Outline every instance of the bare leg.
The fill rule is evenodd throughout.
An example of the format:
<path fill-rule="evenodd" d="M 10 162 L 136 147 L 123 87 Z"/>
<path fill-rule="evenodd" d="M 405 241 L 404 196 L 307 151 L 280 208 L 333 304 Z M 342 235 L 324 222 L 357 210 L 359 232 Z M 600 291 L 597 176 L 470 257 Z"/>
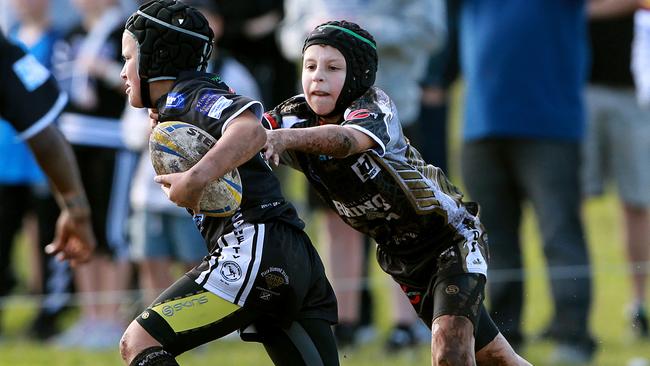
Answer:
<path fill-rule="evenodd" d="M 625 229 L 625 240 L 627 251 L 628 262 L 632 269 L 632 277 L 635 305 L 640 305 L 644 303 L 645 297 L 646 271 L 641 266 L 645 265 L 650 258 L 650 210 L 644 207 L 635 207 L 628 204 L 623 204 L 623 209 Z"/>
<path fill-rule="evenodd" d="M 118 324 L 122 327 L 126 324 L 120 313 L 121 305 L 119 299 L 116 295 L 125 290 L 130 279 L 131 269 L 131 263 L 127 261 L 119 261 L 105 256 L 100 264 L 102 270 L 98 271 L 101 275 L 99 278 L 97 291 L 101 291 L 104 297 L 98 307 L 99 314 L 100 318 L 109 323 Z"/>
<path fill-rule="evenodd" d="M 478 365 L 483 366 L 522 365 L 520 366 L 532 365 L 517 354 L 500 332 L 492 341 L 476 353 L 476 360 Z"/>
<path fill-rule="evenodd" d="M 139 283 L 144 295 L 144 299 L 147 305 L 152 304 L 153 302 L 163 290 L 170 286 L 175 281 L 171 273 L 172 261 L 168 258 L 158 258 L 154 259 L 146 259 L 139 263 L 140 275 Z"/>
<path fill-rule="evenodd" d="M 329 258 L 328 263 L 329 277 L 338 301 L 339 323 L 357 324 L 359 320 L 359 310 L 363 253 L 364 240 L 362 234 L 346 225 L 333 211 L 328 210 L 325 215 L 328 239 Z"/>
<path fill-rule="evenodd" d="M 120 341 L 120 353 L 126 365 L 130 365 L 134 358 L 144 350 L 151 347 L 161 346 L 161 344 L 156 340 L 138 323 L 134 319 L 131 323 L 123 335 Z"/>
<path fill-rule="evenodd" d="M 432 342 L 431 346 L 432 358 L 432 365 L 437 366 L 471 366 L 476 365 L 474 350 L 474 346 L 473 325 L 468 318 L 461 316 L 444 315 L 434 319 L 432 327 Z"/>

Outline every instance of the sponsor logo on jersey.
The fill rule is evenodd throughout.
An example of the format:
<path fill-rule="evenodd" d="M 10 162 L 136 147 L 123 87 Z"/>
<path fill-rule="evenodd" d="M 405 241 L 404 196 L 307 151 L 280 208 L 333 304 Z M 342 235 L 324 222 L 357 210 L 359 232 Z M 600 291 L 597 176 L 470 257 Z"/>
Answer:
<path fill-rule="evenodd" d="M 184 108 L 185 104 L 185 95 L 181 93 L 173 92 L 172 92 L 167 95 L 165 107 L 168 108 L 176 109 L 180 109 Z"/>
<path fill-rule="evenodd" d="M 217 119 L 221 118 L 221 115 L 224 110 L 233 103 L 233 101 L 223 96 L 221 96 L 212 106 L 209 111 L 207 115 L 210 117 Z"/>
<path fill-rule="evenodd" d="M 362 154 L 358 159 L 352 166 L 353 171 L 355 172 L 362 182 L 366 182 L 369 179 L 373 179 L 380 172 L 380 168 L 375 162 L 368 154 Z"/>
<path fill-rule="evenodd" d="M 371 116 L 376 117 L 377 115 L 376 113 L 372 113 L 367 109 L 358 109 L 360 110 L 355 110 L 350 112 L 345 118 L 347 120 L 354 120 L 363 119 L 367 118 Z"/>
<path fill-rule="evenodd" d="M 242 271 L 240 265 L 233 261 L 226 261 L 222 263 L 220 271 L 222 278 L 229 282 L 234 282 L 239 280 L 242 276 Z"/>
<path fill-rule="evenodd" d="M 208 299 L 206 295 L 202 295 L 204 296 L 195 297 L 191 299 L 184 299 L 173 301 L 169 304 L 162 307 L 162 314 L 168 317 L 170 317 L 179 312 L 187 308 L 190 308 L 204 304 L 208 302 Z"/>
<path fill-rule="evenodd" d="M 384 213 L 385 219 L 390 220 L 400 218 L 396 214 L 387 212 L 392 207 L 379 193 L 370 199 L 365 201 L 361 204 L 351 206 L 347 206 L 340 202 L 333 200 L 332 201 L 339 215 L 352 218 L 364 215 L 368 213 Z"/>
<path fill-rule="evenodd" d="M 12 67 L 14 72 L 25 88 L 28 92 L 32 92 L 46 82 L 50 75 L 50 71 L 41 64 L 40 64 L 34 56 L 30 54 L 27 54 L 15 62 Z"/>
<path fill-rule="evenodd" d="M 219 119 L 223 111 L 229 106 L 233 103 L 233 100 L 229 99 L 222 95 L 212 92 L 207 92 L 201 95 L 197 101 L 196 107 L 195 109 L 199 112 L 212 118 Z"/>
<path fill-rule="evenodd" d="M 268 288 L 271 289 L 278 287 L 282 285 L 289 284 L 289 277 L 286 273 L 284 269 L 277 267 L 271 267 L 261 273 L 261 275 L 264 279 Z"/>
<path fill-rule="evenodd" d="M 459 287 L 455 285 L 448 285 L 444 290 L 446 294 L 451 295 L 455 295 L 459 293 L 460 291 Z"/>
<path fill-rule="evenodd" d="M 485 275 L 487 271 L 487 263 L 483 257 L 483 254 L 479 248 L 478 242 L 474 241 L 469 244 L 469 246 L 466 242 L 465 247 L 470 246 L 472 247 L 468 252 L 465 258 L 465 264 L 468 272 L 473 273 L 480 273 Z"/>

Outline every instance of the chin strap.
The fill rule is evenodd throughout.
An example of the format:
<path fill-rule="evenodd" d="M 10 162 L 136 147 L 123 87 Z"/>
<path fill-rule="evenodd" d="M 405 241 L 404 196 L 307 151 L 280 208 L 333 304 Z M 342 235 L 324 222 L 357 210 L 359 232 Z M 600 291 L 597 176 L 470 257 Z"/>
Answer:
<path fill-rule="evenodd" d="M 147 80 L 142 78 L 140 80 L 140 88 L 141 100 L 144 107 L 149 108 L 154 108 L 154 107 L 151 100 L 150 91 L 150 86 Z"/>

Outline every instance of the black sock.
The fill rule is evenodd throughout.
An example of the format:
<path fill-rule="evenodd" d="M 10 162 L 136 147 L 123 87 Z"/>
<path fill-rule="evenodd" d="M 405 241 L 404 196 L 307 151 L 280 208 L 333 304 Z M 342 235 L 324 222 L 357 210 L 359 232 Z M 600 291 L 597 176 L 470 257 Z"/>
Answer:
<path fill-rule="evenodd" d="M 134 358 L 130 365 L 131 366 L 179 366 L 175 359 L 173 355 L 166 351 L 160 346 L 151 347 L 144 350 Z"/>

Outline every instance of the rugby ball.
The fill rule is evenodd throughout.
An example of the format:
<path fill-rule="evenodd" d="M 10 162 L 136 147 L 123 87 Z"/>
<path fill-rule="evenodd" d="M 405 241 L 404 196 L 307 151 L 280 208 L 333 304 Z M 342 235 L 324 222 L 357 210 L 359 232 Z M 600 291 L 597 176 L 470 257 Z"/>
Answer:
<path fill-rule="evenodd" d="M 216 142 L 215 138 L 205 131 L 191 124 L 173 121 L 158 123 L 151 133 L 149 141 L 151 160 L 155 171 L 158 175 L 182 172 L 188 170 L 201 159 Z M 240 205 L 242 198 L 242 184 L 238 170 L 235 169 L 222 177 L 208 184 L 204 190 L 200 203 L 200 213 L 208 216 L 225 217 L 233 215 Z"/>

